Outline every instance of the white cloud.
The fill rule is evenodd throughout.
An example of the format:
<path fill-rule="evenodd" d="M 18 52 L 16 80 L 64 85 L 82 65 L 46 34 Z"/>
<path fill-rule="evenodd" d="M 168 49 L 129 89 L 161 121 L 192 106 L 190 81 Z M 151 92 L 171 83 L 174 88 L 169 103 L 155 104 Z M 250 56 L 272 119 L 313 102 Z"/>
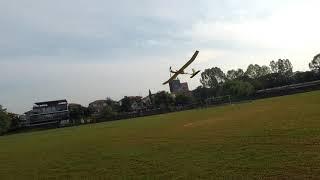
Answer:
<path fill-rule="evenodd" d="M 318 1 L 309 1 L 306 3 L 301 1 L 298 3 L 291 3 L 285 8 L 274 12 L 269 16 L 262 19 L 248 18 L 242 19 L 237 22 L 231 21 L 200 21 L 194 24 L 192 30 L 186 33 L 193 37 L 194 41 L 226 41 L 232 43 L 240 43 L 246 46 L 249 46 L 270 49 L 287 49 L 314 48 L 320 40 L 318 33 L 320 29 L 320 25 L 317 22 L 319 18 L 318 9 L 320 2 Z"/>

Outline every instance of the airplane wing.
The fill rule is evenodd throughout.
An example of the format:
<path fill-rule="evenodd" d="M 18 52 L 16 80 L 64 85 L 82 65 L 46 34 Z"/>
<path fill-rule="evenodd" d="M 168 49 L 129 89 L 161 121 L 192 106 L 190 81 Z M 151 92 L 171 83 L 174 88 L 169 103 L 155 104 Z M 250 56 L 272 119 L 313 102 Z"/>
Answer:
<path fill-rule="evenodd" d="M 163 85 L 167 84 L 176 78 L 178 78 L 176 77 L 180 74 L 178 72 L 176 73 L 167 81 L 163 83 Z"/>
<path fill-rule="evenodd" d="M 196 51 L 189 61 L 180 69 L 179 68 L 178 72 L 183 72 L 184 70 L 185 69 L 195 60 L 199 52 L 200 51 Z"/>

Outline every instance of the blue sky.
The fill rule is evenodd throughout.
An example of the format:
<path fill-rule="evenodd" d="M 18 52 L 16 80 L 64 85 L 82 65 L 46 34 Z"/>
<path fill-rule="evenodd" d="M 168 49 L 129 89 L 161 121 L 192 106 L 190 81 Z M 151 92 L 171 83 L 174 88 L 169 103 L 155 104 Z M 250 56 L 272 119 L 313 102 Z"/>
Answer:
<path fill-rule="evenodd" d="M 260 0 L 202 0 L 198 1 L 184 0 L 141 0 L 137 1 L 127 0 L 112 1 L 102 0 L 55 0 L 30 0 L 26 1 L 10 0 L 0 0 L 0 103 L 10 111 L 22 113 L 31 108 L 33 102 L 65 98 L 72 102 L 86 105 L 93 100 L 111 97 L 117 100 L 126 95 L 147 95 L 149 88 L 153 91 L 168 90 L 168 86 L 162 86 L 162 82 L 168 78 L 168 69 L 170 65 L 177 67 L 181 66 L 191 56 L 196 49 L 201 51 L 193 67 L 203 70 L 215 66 L 221 67 L 225 71 L 232 68 L 246 68 L 249 63 L 267 64 L 271 61 L 280 58 L 289 58 L 294 66 L 295 70 L 307 70 L 312 57 L 319 52 L 320 26 L 317 22 L 319 18 L 318 9 L 320 2 L 316 0 L 305 1 L 301 0 Z M 199 85 L 199 77 L 192 80 L 182 77 L 181 79 L 189 82 L 191 90 Z"/>

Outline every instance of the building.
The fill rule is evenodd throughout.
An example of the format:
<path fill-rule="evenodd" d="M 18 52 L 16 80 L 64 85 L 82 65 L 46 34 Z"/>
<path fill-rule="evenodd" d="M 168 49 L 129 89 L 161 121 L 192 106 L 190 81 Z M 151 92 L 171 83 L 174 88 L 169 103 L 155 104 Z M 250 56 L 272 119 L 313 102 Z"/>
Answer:
<path fill-rule="evenodd" d="M 124 98 L 119 101 L 119 105 L 124 107 L 124 110 L 128 112 L 135 112 L 144 110 L 146 108 L 143 103 L 143 98 L 140 96 L 125 96 Z"/>
<path fill-rule="evenodd" d="M 169 83 L 170 91 L 170 92 L 174 94 L 181 93 L 188 93 L 189 91 L 188 83 L 186 81 L 185 83 L 181 83 L 179 79 L 175 79 L 177 80 L 174 80 Z"/>
<path fill-rule="evenodd" d="M 68 104 L 67 100 L 54 100 L 56 101 L 37 102 L 33 107 L 33 109 L 25 113 L 26 117 L 26 123 L 25 121 L 26 126 L 32 127 L 33 126 L 40 126 L 51 125 L 64 126 L 69 124 L 70 123 L 69 119 L 69 115 Z"/>
<path fill-rule="evenodd" d="M 27 118 L 26 114 L 22 114 L 24 115 L 19 115 L 19 127 L 26 127 L 28 125 Z"/>
<path fill-rule="evenodd" d="M 147 96 L 143 98 L 142 98 L 141 102 L 142 100 L 142 106 L 146 108 L 146 109 L 150 109 L 154 108 L 154 99 L 153 101 L 154 95 L 151 96 Z"/>
<path fill-rule="evenodd" d="M 88 108 L 89 108 L 92 113 L 97 114 L 101 113 L 108 105 L 108 101 L 106 100 L 97 100 L 89 104 Z"/>
<path fill-rule="evenodd" d="M 185 92 L 189 92 L 189 90 L 188 83 L 186 82 L 182 83 L 181 82 L 181 87 L 180 91 Z"/>

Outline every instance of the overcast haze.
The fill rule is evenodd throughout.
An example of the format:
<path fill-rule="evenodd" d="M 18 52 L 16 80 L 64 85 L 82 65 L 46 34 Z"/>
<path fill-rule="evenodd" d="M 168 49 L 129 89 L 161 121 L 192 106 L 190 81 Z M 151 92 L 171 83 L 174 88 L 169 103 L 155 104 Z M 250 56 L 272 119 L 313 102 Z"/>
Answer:
<path fill-rule="evenodd" d="M 30 109 L 34 102 L 47 100 L 64 99 L 87 106 L 91 101 L 108 97 L 118 100 L 125 95 L 147 95 L 149 88 L 154 92 L 169 89 L 161 84 L 169 77 L 168 69 L 170 65 L 177 68 L 187 61 L 196 49 L 201 51 L 193 67 L 201 70 L 215 66 L 221 67 L 224 71 L 233 68 L 245 68 L 251 63 L 263 64 L 268 65 L 270 61 L 282 58 L 290 58 L 295 70 L 308 70 L 308 64 L 314 55 L 319 53 L 320 31 L 318 8 L 320 4 L 318 0 L 268 0 L 263 1 L 249 0 L 211 0 L 205 1 L 175 0 L 121 0 L 117 1 L 97 0 L 30 0 L 26 1 L 16 0 L 0 0 L 0 103 L 11 111 L 18 113 L 22 113 Z M 191 81 L 187 78 L 180 79 L 189 81 L 191 90 L 199 85 L 199 76 Z"/>

